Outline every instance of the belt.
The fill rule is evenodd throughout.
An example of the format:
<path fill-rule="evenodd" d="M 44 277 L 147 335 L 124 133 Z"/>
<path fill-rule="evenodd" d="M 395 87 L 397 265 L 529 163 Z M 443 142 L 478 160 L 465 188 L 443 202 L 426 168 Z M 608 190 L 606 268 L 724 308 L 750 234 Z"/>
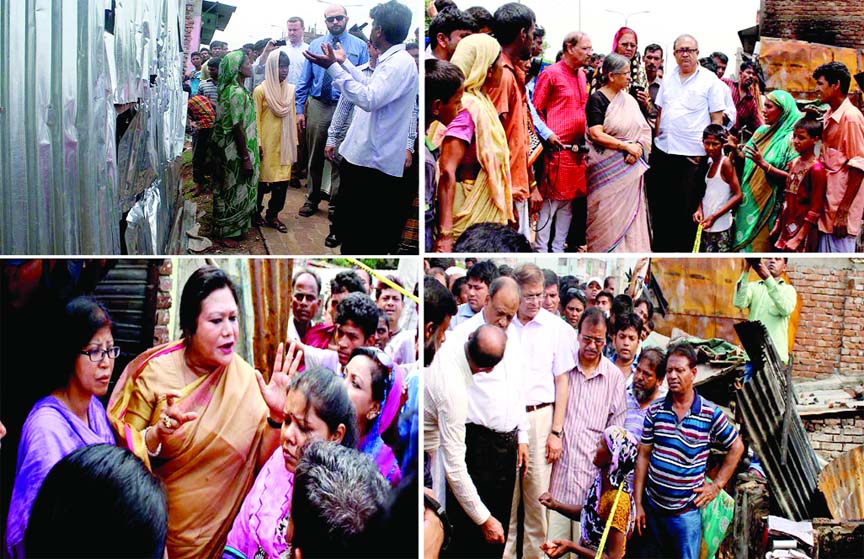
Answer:
<path fill-rule="evenodd" d="M 547 403 L 543 403 L 535 405 L 527 405 L 526 408 L 526 412 L 531 412 L 544 408 L 553 404 L 552 402 L 545 402 Z"/>
<path fill-rule="evenodd" d="M 327 100 L 320 97 L 312 96 L 312 98 L 321 103 L 325 104 L 329 106 L 333 106 L 337 104 L 339 102 L 337 101 Z"/>
<path fill-rule="evenodd" d="M 517 441 L 518 427 L 509 432 L 502 432 L 494 430 L 484 426 L 472 423 L 466 423 L 466 431 L 473 431 L 484 435 L 493 439 L 507 441 Z"/>

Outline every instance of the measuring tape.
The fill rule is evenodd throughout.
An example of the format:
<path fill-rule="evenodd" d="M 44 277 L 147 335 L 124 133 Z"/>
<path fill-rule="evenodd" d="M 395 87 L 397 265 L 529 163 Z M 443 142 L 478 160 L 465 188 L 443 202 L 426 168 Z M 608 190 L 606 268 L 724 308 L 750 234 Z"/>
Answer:
<path fill-rule="evenodd" d="M 355 258 L 348 257 L 345 259 L 368 272 L 372 276 L 385 284 L 389 287 L 396 290 L 405 297 L 407 297 L 415 303 L 419 304 L 419 297 L 417 297 L 400 286 L 381 275 Z"/>
<path fill-rule="evenodd" d="M 691 253 L 699 253 L 699 251 L 703 229 L 703 225 L 699 224 L 697 230 L 694 245 Z"/>
<path fill-rule="evenodd" d="M 597 552 L 594 559 L 602 559 L 603 551 L 612 523 L 619 501 L 619 500 L 624 488 L 624 481 L 622 481 L 618 489 L 610 512 L 606 524 Z"/>

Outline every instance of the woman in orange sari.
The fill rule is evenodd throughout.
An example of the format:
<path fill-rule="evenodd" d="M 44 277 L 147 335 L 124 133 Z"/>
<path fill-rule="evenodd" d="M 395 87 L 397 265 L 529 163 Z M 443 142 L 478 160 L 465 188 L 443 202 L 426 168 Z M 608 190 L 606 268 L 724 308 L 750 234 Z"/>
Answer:
<path fill-rule="evenodd" d="M 109 402 L 108 416 L 120 442 L 134 452 L 165 483 L 169 507 L 168 556 L 172 559 L 215 557 L 220 556 L 233 520 L 259 469 L 278 447 L 288 381 L 287 368 L 281 366 L 281 346 L 277 356 L 277 366 L 269 383 L 234 351 L 239 336 L 238 319 L 238 298 L 234 285 L 223 271 L 214 267 L 203 267 L 195 271 L 184 286 L 180 306 L 181 340 L 152 348 L 131 362 L 120 377 Z"/>

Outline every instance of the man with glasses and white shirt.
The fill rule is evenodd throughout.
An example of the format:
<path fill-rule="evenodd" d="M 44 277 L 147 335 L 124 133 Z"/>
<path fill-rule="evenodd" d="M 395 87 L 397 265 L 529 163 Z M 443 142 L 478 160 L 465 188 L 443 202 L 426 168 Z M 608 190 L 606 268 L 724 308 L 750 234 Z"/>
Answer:
<path fill-rule="evenodd" d="M 593 462 L 600 441 L 606 428 L 613 426 L 624 426 L 626 407 L 624 378 L 617 367 L 602 354 L 606 341 L 607 322 L 602 310 L 596 306 L 588 309 L 582 314 L 579 325 L 577 360 L 576 367 L 569 373 L 567 405 L 562 436 L 562 453 L 553 465 L 549 492 L 540 497 L 540 501 L 550 509 L 547 540 L 578 540 L 581 534 L 579 521 L 572 520 L 572 507 L 585 505 L 590 487 L 597 475 L 598 469 Z"/>
<path fill-rule="evenodd" d="M 698 59 L 698 43 L 691 35 L 682 35 L 673 43 L 674 55 L 678 66 L 664 77 L 655 101 L 658 111 L 656 123 L 657 134 L 650 161 L 651 167 L 646 178 L 648 198 L 654 232 L 652 248 L 655 252 L 691 252 L 695 237 L 696 225 L 692 218 L 704 189 L 705 176 L 700 165 L 705 154 L 702 139 L 703 130 L 710 124 L 722 125 L 724 112 L 728 108 L 726 102 L 727 89 L 714 72 L 700 66 Z"/>
<path fill-rule="evenodd" d="M 516 557 L 518 534 L 517 512 L 521 500 L 524 508 L 524 533 L 521 556 L 526 559 L 540 559 L 545 555 L 539 547 L 545 542 L 548 525 L 546 508 L 539 501 L 540 495 L 548 491 L 553 464 L 561 454 L 563 428 L 569 388 L 568 374 L 575 366 L 575 331 L 562 320 L 543 308 L 545 293 L 545 275 L 536 264 L 524 264 L 515 270 L 514 276 L 521 290 L 520 303 L 516 318 L 511 325 L 519 335 L 526 363 L 524 386 L 526 409 L 529 425 L 528 462 L 524 477 L 517 482 L 513 497 L 507 542 L 504 557 Z"/>

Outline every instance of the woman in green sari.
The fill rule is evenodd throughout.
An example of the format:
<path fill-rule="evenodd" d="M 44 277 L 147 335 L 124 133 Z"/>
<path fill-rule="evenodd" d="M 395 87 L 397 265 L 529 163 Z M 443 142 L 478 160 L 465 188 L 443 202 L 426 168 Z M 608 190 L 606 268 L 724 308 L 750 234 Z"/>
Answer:
<path fill-rule="evenodd" d="M 251 64 L 243 51 L 238 50 L 227 54 L 219 65 L 218 100 L 219 106 L 218 115 L 213 137 L 219 167 L 213 194 L 213 236 L 228 248 L 239 248 L 238 239 L 252 226 L 252 217 L 256 207 L 260 160 L 253 98 L 243 86 L 244 79 L 252 75 Z"/>
<path fill-rule="evenodd" d="M 758 128 L 750 140 L 738 152 L 738 156 L 746 157 L 741 185 L 744 198 L 735 215 L 735 245 L 732 251 L 755 252 L 768 252 L 772 250 L 769 236 L 779 213 L 789 166 L 792 160 L 798 156 L 791 143 L 794 125 L 802 116 L 797 107 L 794 99 L 787 91 L 775 90 L 766 95 L 764 113 L 766 123 Z M 736 147 L 733 139 L 730 144 Z"/>

